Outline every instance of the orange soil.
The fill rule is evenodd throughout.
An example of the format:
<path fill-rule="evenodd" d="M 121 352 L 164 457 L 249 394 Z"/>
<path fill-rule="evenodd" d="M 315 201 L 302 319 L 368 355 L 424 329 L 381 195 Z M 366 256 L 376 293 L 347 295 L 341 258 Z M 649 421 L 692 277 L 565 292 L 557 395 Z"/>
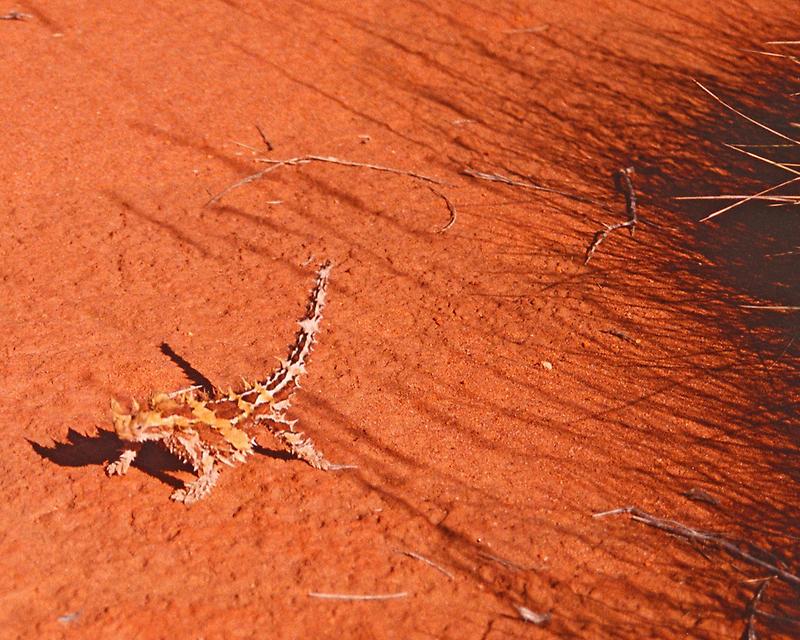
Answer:
<path fill-rule="evenodd" d="M 740 241 L 743 215 L 699 228 L 700 206 L 678 210 L 669 196 L 713 191 L 719 148 L 736 125 L 690 79 L 724 87 L 766 85 L 776 63 L 741 52 L 767 39 L 791 37 L 792 3 L 640 2 L 264 2 L 237 0 L 89 3 L 56 0 L 19 6 L 31 19 L 0 22 L 5 72 L 0 76 L 2 313 L 3 346 L 0 418 L 0 636 L 109 638 L 356 637 L 399 638 L 731 638 L 741 634 L 759 570 L 619 517 L 595 520 L 591 513 L 629 504 L 770 548 L 797 570 L 797 421 L 790 411 L 799 355 L 788 318 L 742 312 L 738 303 L 779 299 L 788 280 L 779 273 L 767 283 L 754 276 L 760 248 Z M 123 479 L 106 479 L 102 466 L 118 449 L 109 424 L 108 400 L 186 386 L 177 355 L 221 387 L 265 374 L 290 341 L 317 261 L 328 257 L 336 263 L 321 338 L 293 412 L 330 459 L 359 469 L 326 474 L 281 456 L 261 455 L 225 473 L 209 498 L 188 509 L 167 499 L 188 471 L 153 447 Z M 204 208 L 209 196 L 262 167 L 255 157 L 288 158 L 306 154 L 328 155 L 434 175 L 458 212 L 454 226 L 439 234 L 450 216 L 442 198 L 415 178 L 335 165 L 286 166 Z M 624 203 L 608 176 L 628 164 L 636 166 L 643 222 L 634 238 L 616 232 L 584 267 L 583 253 L 596 228 L 625 218 Z M 531 179 L 603 202 L 609 208 L 465 177 L 464 167 Z M 788 616 L 797 593 L 775 582 L 764 594 L 763 610 Z M 309 592 L 408 595 L 382 602 L 339 602 L 309 598 Z M 553 617 L 542 628 L 519 620 L 518 604 Z M 789 637 L 798 627 L 761 617 L 758 628 Z M 685 498 L 690 488 L 709 493 L 718 507 Z M 422 554 L 451 572 L 451 578 L 403 552 Z M 254 125 L 259 124 L 275 147 L 268 153 Z"/>

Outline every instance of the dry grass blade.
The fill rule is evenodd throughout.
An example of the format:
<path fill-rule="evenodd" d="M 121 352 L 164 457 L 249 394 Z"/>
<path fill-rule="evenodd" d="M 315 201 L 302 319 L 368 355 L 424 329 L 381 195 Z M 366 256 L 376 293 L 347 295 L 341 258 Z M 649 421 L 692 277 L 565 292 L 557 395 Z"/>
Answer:
<path fill-rule="evenodd" d="M 481 551 L 479 551 L 478 556 L 483 558 L 497 563 L 505 567 L 519 571 L 527 571 L 526 568 L 516 563 L 501 557 Z"/>
<path fill-rule="evenodd" d="M 724 101 L 711 91 L 699 82 L 695 80 L 694 82 L 704 91 L 726 108 L 744 119 L 761 128 L 779 137 L 795 144 L 800 145 L 800 141 L 797 140 L 783 134 L 758 121 L 735 108 Z"/>
<path fill-rule="evenodd" d="M 203 206 L 206 207 L 213 205 L 228 193 L 242 186 L 256 181 L 281 166 L 291 164 L 298 164 L 295 161 L 299 160 L 299 158 L 295 158 L 273 165 L 261 171 L 246 177 L 229 186 L 207 201 Z"/>
<path fill-rule="evenodd" d="M 771 57 L 775 57 L 788 59 L 796 64 L 800 64 L 800 60 L 798 57 L 790 55 L 764 51 L 758 50 L 744 49 L 745 52 L 758 54 Z"/>
<path fill-rule="evenodd" d="M 741 200 L 714 212 L 701 219 L 700 222 L 705 222 L 750 201 L 755 200 L 771 192 L 794 183 L 800 181 L 800 175 L 777 185 L 774 185 L 763 190 L 755 194 L 746 197 Z"/>
<path fill-rule="evenodd" d="M 283 166 L 308 164 L 313 162 L 328 163 L 344 166 L 361 168 L 407 176 L 423 181 L 441 185 L 446 183 L 436 178 L 415 172 L 374 164 L 351 161 L 329 156 L 307 155 L 281 160 L 262 158 L 257 158 L 256 162 L 267 163 L 272 166 L 250 175 L 232 184 L 211 198 L 203 207 L 209 206 L 217 202 L 229 192 L 247 184 L 257 181 L 269 173 Z"/>
<path fill-rule="evenodd" d="M 755 627 L 755 621 L 757 613 L 757 606 L 762 598 L 763 594 L 773 577 L 771 577 L 764 580 L 757 590 L 752 600 L 748 603 L 747 612 L 748 616 L 745 630 L 742 636 L 743 640 L 757 640 L 757 635 Z"/>
<path fill-rule="evenodd" d="M 497 182 L 511 186 L 520 187 L 562 196 L 579 202 L 597 205 L 598 202 L 590 198 L 578 194 L 543 186 L 530 182 L 526 182 L 515 180 L 499 174 L 481 172 L 468 168 L 461 170 L 462 174 L 475 178 L 490 181 Z"/>
<path fill-rule="evenodd" d="M 25 20 L 32 17 L 33 15 L 17 11 L 11 11 L 7 13 L 0 15 L 0 20 L 13 20 L 20 21 Z"/>
<path fill-rule="evenodd" d="M 550 613 L 539 614 L 521 605 L 517 605 L 516 608 L 522 620 L 529 623 L 539 625 L 546 623 L 552 618 Z"/>
<path fill-rule="evenodd" d="M 740 200 L 747 198 L 754 200 L 766 201 L 784 204 L 796 204 L 800 196 L 761 196 L 757 197 L 744 194 L 718 194 L 720 195 L 696 196 L 680 196 L 673 198 L 676 200 Z"/>
<path fill-rule="evenodd" d="M 390 594 L 353 594 L 331 593 L 309 592 L 307 596 L 321 599 L 351 601 L 379 601 L 404 598 L 410 595 L 406 592 L 401 592 Z"/>
<path fill-rule="evenodd" d="M 793 148 L 797 145 L 789 144 L 737 144 L 736 146 L 740 148 Z"/>
<path fill-rule="evenodd" d="M 726 144 L 729 148 L 798 176 L 776 185 L 767 188 L 753 195 L 737 198 L 726 196 L 715 199 L 735 199 L 736 202 L 721 208 L 702 218 L 699 222 L 705 222 L 744 204 L 751 201 L 760 200 L 765 200 L 773 202 L 772 206 L 778 206 L 795 205 L 798 200 L 797 196 L 776 196 L 764 197 L 771 193 L 800 180 L 800 171 L 796 170 L 792 165 L 775 161 L 758 154 L 745 150 L 745 147 L 756 147 L 762 145 L 738 145 Z M 778 137 L 796 145 L 800 145 L 799 141 L 780 132 L 751 117 L 727 103 L 699 82 L 695 81 L 698 86 L 720 104 L 740 117 Z M 776 55 L 780 57 L 788 57 L 797 62 L 795 58 L 767 52 L 756 52 L 768 55 Z M 776 41 L 768 44 L 787 44 L 789 41 Z M 682 199 L 707 199 L 705 198 L 678 198 Z"/>
<path fill-rule="evenodd" d="M 407 176 L 424 181 L 440 185 L 445 184 L 442 180 L 412 171 L 395 168 L 382 165 L 345 160 L 330 156 L 309 155 L 282 161 L 264 158 L 259 158 L 255 161 L 265 163 L 281 165 L 296 164 L 304 164 L 315 162 L 328 163 L 352 167 L 361 168 Z"/>
<path fill-rule="evenodd" d="M 751 309 L 763 310 L 778 311 L 800 311 L 800 306 L 771 305 L 740 305 L 740 308 Z"/>
<path fill-rule="evenodd" d="M 800 589 L 800 576 L 780 568 L 774 564 L 760 559 L 749 553 L 740 549 L 740 545 L 713 532 L 695 529 L 677 521 L 658 518 L 634 506 L 628 506 L 605 512 L 593 514 L 593 518 L 600 518 L 612 515 L 629 514 L 633 520 L 676 536 L 718 548 L 734 558 L 769 571 L 773 575 L 796 589 Z M 762 550 L 751 545 L 747 545 L 763 554 L 768 555 Z"/>
<path fill-rule="evenodd" d="M 732 144 L 723 144 L 725 146 L 748 156 L 784 170 L 796 175 L 800 175 L 800 171 L 793 169 L 792 163 L 781 163 L 757 154 L 745 150 L 738 145 Z"/>
<path fill-rule="evenodd" d="M 437 195 L 444 200 L 450 214 L 450 218 L 446 225 L 437 231 L 435 233 L 443 233 L 453 226 L 455 224 L 457 217 L 457 212 L 455 207 L 451 200 L 444 194 L 436 190 L 431 187 L 429 187 L 432 192 Z"/>
<path fill-rule="evenodd" d="M 420 554 L 410 551 L 401 551 L 402 554 L 417 560 L 432 567 L 446 576 L 451 580 L 455 578 L 453 574 L 441 565 Z"/>

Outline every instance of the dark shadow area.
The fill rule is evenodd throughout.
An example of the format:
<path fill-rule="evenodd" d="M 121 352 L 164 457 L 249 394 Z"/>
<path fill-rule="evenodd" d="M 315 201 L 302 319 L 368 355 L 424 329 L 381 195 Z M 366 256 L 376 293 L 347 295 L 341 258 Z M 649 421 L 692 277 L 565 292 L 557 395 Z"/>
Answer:
<path fill-rule="evenodd" d="M 162 353 L 168 357 L 181 369 L 186 377 L 193 385 L 200 386 L 202 390 L 209 394 L 213 393 L 215 387 L 210 380 L 181 356 L 175 352 L 168 343 L 164 342 L 159 347 Z"/>
<path fill-rule="evenodd" d="M 64 442 L 48 447 L 29 440 L 31 446 L 38 455 L 60 466 L 73 467 L 102 466 L 109 462 L 116 460 L 121 450 L 121 444 L 114 432 L 99 429 L 96 436 L 84 435 L 70 428 Z M 173 456 L 160 447 L 145 443 L 132 466 L 138 468 L 149 475 L 174 488 L 180 487 L 184 483 L 168 474 L 176 471 L 187 471 L 188 467 L 182 464 Z"/>
<path fill-rule="evenodd" d="M 674 201 L 675 196 L 755 192 L 784 178 L 782 173 L 723 148 L 722 142 L 765 143 L 765 136 L 709 98 L 691 81 L 695 78 L 761 122 L 790 134 L 792 74 L 740 50 L 759 47 L 768 37 L 793 33 L 788 6 L 785 24 L 760 25 L 745 3 L 737 2 L 706 18 L 690 15 L 692 10 L 637 3 L 692 29 L 657 32 L 622 15 L 627 34 L 642 41 L 638 53 L 564 23 L 528 37 L 539 57 L 558 52 L 545 75 L 526 60 L 527 52 L 423 1 L 419 12 L 440 30 L 377 23 L 352 12 L 316 7 L 324 15 L 383 43 L 371 63 L 359 69 L 359 79 L 378 104 L 413 103 L 414 137 L 440 139 L 443 151 L 430 162 L 455 174 L 465 167 L 521 177 L 595 201 L 599 206 L 575 206 L 561 198 L 484 182 L 487 200 L 455 201 L 461 212 L 482 225 L 456 224 L 447 240 L 475 252 L 455 269 L 428 246 L 380 268 L 382 273 L 401 271 L 414 290 L 397 292 L 373 278 L 383 298 L 360 313 L 378 326 L 382 311 L 413 303 L 419 310 L 417 324 L 408 326 L 423 346 L 407 345 L 394 335 L 370 345 L 341 329 L 359 348 L 358 375 L 414 417 L 401 424 L 418 431 L 420 442 L 448 436 L 497 460 L 525 461 L 529 468 L 565 461 L 538 442 L 527 448 L 495 431 L 537 429 L 543 440 L 580 441 L 603 473 L 568 478 L 568 483 L 604 499 L 598 510 L 623 506 L 629 498 L 618 487 L 628 485 L 659 503 L 661 516 L 713 530 L 764 550 L 795 573 L 800 565 L 800 521 L 796 516 L 800 477 L 796 461 L 800 442 L 795 397 L 800 366 L 796 316 L 742 309 L 742 303 L 798 304 L 796 259 L 786 253 L 800 245 L 797 214 L 750 206 L 708 225 L 696 223 L 709 209 Z M 583 565 L 571 584 L 542 572 L 516 583 L 503 567 L 481 578 L 480 548 L 468 534 L 470 524 L 430 525 L 443 556 L 510 603 L 525 605 L 526 588 L 553 591 L 571 619 L 556 616 L 548 630 L 560 637 L 717 637 L 702 620 L 742 621 L 759 571 L 628 522 L 596 522 L 591 529 L 539 520 L 499 489 L 480 487 L 439 460 L 415 459 L 376 424 L 361 430 L 342 407 L 315 396 L 311 409 L 342 431 L 342 447 L 357 441 L 353 461 L 382 480 L 359 479 L 417 521 L 428 518 L 403 478 L 424 477 L 474 499 L 474 522 L 486 517 L 478 505 L 493 504 L 492 515 L 524 529 L 556 530 L 568 546 L 603 551 L 603 558 L 623 564 L 626 572 Z M 579 264 L 596 228 L 625 220 L 625 205 L 610 176 L 629 164 L 636 168 L 635 186 L 644 223 L 632 240 L 626 232 L 610 235 L 587 268 Z M 551 348 L 526 328 L 544 322 L 565 327 L 558 355 L 579 393 L 567 395 L 531 376 L 522 363 Z M 768 616 L 797 617 L 796 591 L 777 583 L 763 607 L 762 630 L 790 634 L 790 627 Z M 719 508 L 703 510 L 680 494 L 694 487 L 719 498 Z M 355 248 L 363 241 L 358 220 L 336 231 Z M 383 223 L 382 250 L 391 254 L 391 233 L 412 235 L 412 229 Z M 606 74 L 575 71 L 570 61 L 592 60 Z M 555 85 L 569 108 L 569 119 L 547 91 Z M 362 210 L 367 199 L 350 185 L 352 207 Z M 519 557 L 531 551 L 521 540 L 511 550 Z M 431 316 L 450 330 L 422 326 Z M 465 411 L 485 417 L 479 424 L 461 417 Z M 484 384 L 462 386 L 470 372 Z M 714 341 L 694 340 L 713 327 Z M 458 372 L 442 377 L 442 361 Z M 542 416 L 536 405 L 556 408 Z M 641 554 L 614 542 L 633 544 Z M 454 127 L 454 118 L 473 123 Z"/>
<path fill-rule="evenodd" d="M 103 466 L 117 458 L 121 449 L 121 443 L 115 434 L 111 431 L 99 429 L 96 436 L 87 436 L 69 428 L 65 442 L 56 442 L 50 447 L 28 440 L 29 445 L 39 456 L 63 467 L 78 467 Z M 183 487 L 183 482 L 169 474 L 178 471 L 184 472 L 191 471 L 189 466 L 180 462 L 177 458 L 155 443 L 145 443 L 131 466 L 174 488 Z M 273 450 L 256 444 L 253 452 L 267 458 L 285 461 L 296 460 L 291 454 L 283 450 Z"/>

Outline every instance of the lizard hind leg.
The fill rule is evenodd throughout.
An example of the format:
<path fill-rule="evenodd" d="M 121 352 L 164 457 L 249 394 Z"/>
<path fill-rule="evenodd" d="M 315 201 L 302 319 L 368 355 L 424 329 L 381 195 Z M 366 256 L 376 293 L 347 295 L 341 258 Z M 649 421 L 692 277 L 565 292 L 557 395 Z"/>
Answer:
<path fill-rule="evenodd" d="M 275 439 L 283 445 L 295 457 L 304 461 L 314 468 L 327 471 L 343 468 L 339 465 L 333 464 L 324 457 L 323 453 L 316 448 L 311 438 L 300 432 L 294 430 L 295 421 L 291 421 L 282 416 L 272 414 L 264 417 L 259 421 L 268 429 Z"/>
<path fill-rule="evenodd" d="M 178 489 L 171 495 L 171 499 L 188 505 L 196 502 L 208 495 L 216 484 L 219 477 L 219 471 L 211 467 L 194 481 L 185 483 L 183 488 Z"/>

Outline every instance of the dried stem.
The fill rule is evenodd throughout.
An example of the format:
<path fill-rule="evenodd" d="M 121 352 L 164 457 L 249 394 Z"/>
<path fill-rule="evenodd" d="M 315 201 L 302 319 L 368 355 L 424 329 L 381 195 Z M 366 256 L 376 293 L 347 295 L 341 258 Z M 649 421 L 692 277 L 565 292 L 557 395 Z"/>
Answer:
<path fill-rule="evenodd" d="M 725 538 L 717 533 L 695 529 L 676 521 L 658 518 L 641 510 L 634 506 L 629 506 L 609 511 L 593 514 L 594 519 L 611 515 L 628 514 L 634 520 L 676 536 L 706 544 L 718 548 L 733 557 L 758 567 L 765 569 L 778 578 L 795 588 L 800 589 L 800 576 L 784 570 L 772 563 L 762 560 L 747 552 L 740 549 L 738 544 Z M 757 548 L 752 545 L 747 545 L 759 552 L 766 554 L 763 550 Z"/>
<path fill-rule="evenodd" d="M 800 176 L 799 176 L 776 185 L 767 188 L 751 196 L 746 197 L 730 205 L 716 211 L 706 216 L 699 221 L 704 222 L 714 218 L 722 214 L 747 202 L 758 199 L 766 194 L 799 181 L 800 181 Z"/>
<path fill-rule="evenodd" d="M 250 175 L 229 186 L 209 200 L 204 206 L 209 206 L 217 202 L 225 195 L 232 190 L 259 180 L 267 174 L 282 166 L 293 165 L 302 165 L 315 162 L 335 164 L 345 166 L 361 168 L 407 176 L 426 182 L 442 185 L 444 182 L 436 178 L 414 172 L 375 164 L 350 161 L 329 156 L 307 155 L 281 160 L 259 158 L 255 161 L 270 164 L 268 168 Z"/>
<path fill-rule="evenodd" d="M 268 151 L 273 151 L 274 147 L 271 141 L 267 137 L 261 127 L 257 124 L 254 124 L 255 127 L 264 145 Z"/>
<path fill-rule="evenodd" d="M 740 117 L 765 130 L 779 137 L 795 144 L 800 145 L 800 141 L 792 138 L 781 133 L 758 121 L 733 107 L 724 101 L 711 91 L 699 82 L 695 80 L 694 82 L 704 91 L 723 106 Z"/>
<path fill-rule="evenodd" d="M 755 620 L 758 612 L 757 607 L 761 599 L 766 588 L 774 577 L 768 577 L 770 578 L 764 579 L 751 600 L 748 604 L 747 611 L 748 616 L 745 630 L 742 636 L 742 640 L 757 640 L 757 635 L 755 627 Z"/>
<path fill-rule="evenodd" d="M 782 169 L 800 177 L 800 171 L 794 169 L 792 163 L 782 163 L 752 152 L 746 150 L 741 145 L 735 144 L 728 144 L 726 143 L 723 145 L 738 152 L 771 165 Z"/>
<path fill-rule="evenodd" d="M 478 551 L 478 556 L 483 558 L 497 563 L 508 568 L 513 569 L 519 571 L 527 571 L 528 569 L 518 564 L 504 558 L 484 552 L 485 551 Z"/>
<path fill-rule="evenodd" d="M 790 163 L 782 163 L 746 150 L 748 148 L 800 145 L 800 141 L 784 134 L 751 117 L 727 103 L 699 82 L 694 81 L 699 87 L 724 107 L 743 119 L 778 137 L 793 144 L 791 145 L 746 145 L 726 144 L 726 146 L 738 152 L 786 171 L 795 175 L 795 177 L 776 185 L 771 186 L 755 194 L 748 196 L 726 196 L 686 197 L 676 199 L 717 199 L 722 200 L 731 199 L 736 201 L 731 204 L 715 211 L 701 219 L 700 222 L 705 222 L 744 204 L 751 201 L 758 200 L 772 201 L 774 206 L 795 205 L 798 201 L 798 196 L 768 196 L 766 195 L 800 180 L 800 172 Z M 766 52 L 757 52 L 767 55 L 777 55 L 783 57 L 792 57 Z"/>
<path fill-rule="evenodd" d="M 534 27 L 517 29 L 503 31 L 503 34 L 511 35 L 520 34 L 540 33 L 548 30 L 550 26 L 549 24 L 542 24 Z"/>
<path fill-rule="evenodd" d="M 623 228 L 628 228 L 632 237 L 635 233 L 635 229 L 638 223 L 638 212 L 636 195 L 632 183 L 633 167 L 628 167 L 618 171 L 615 175 L 618 188 L 624 194 L 626 201 L 626 209 L 629 219 L 625 222 L 615 224 L 606 227 L 597 231 L 594 236 L 592 241 L 586 251 L 586 255 L 584 264 L 588 264 L 597 249 L 613 231 Z"/>
<path fill-rule="evenodd" d="M 749 196 L 745 194 L 718 194 L 720 195 L 697 196 L 680 196 L 673 198 L 676 200 L 741 200 L 747 199 L 752 200 L 758 200 L 791 205 L 800 203 L 800 196 Z"/>
<path fill-rule="evenodd" d="M 800 306 L 772 305 L 740 305 L 739 304 L 740 308 L 761 310 L 776 311 L 800 311 Z"/>
<path fill-rule="evenodd" d="M 15 20 L 20 21 L 25 20 L 32 17 L 31 14 L 21 12 L 14 10 L 0 16 L 0 20 Z"/>
<path fill-rule="evenodd" d="M 609 329 L 605 330 L 602 330 L 602 332 L 613 336 L 619 339 L 634 345 L 638 346 L 640 343 L 640 341 L 630 336 L 622 330 L 616 329 Z"/>
<path fill-rule="evenodd" d="M 449 571 L 441 565 L 420 554 L 410 551 L 401 551 L 402 554 L 422 562 L 430 566 L 440 572 L 446 576 L 451 580 L 454 580 L 454 575 Z"/>
<path fill-rule="evenodd" d="M 454 225 L 456 221 L 457 217 L 457 212 L 455 207 L 451 200 L 444 194 L 436 190 L 431 187 L 429 187 L 432 192 L 437 195 L 443 199 L 447 207 L 450 214 L 450 218 L 447 224 L 435 233 L 442 233 L 446 231 Z"/>
<path fill-rule="evenodd" d="M 525 182 L 509 178 L 498 174 L 481 172 L 468 168 L 461 171 L 462 174 L 479 179 L 496 182 L 512 186 L 520 187 L 559 195 L 579 202 L 591 204 L 599 204 L 598 202 L 590 198 L 574 193 L 543 186 L 530 182 Z"/>
<path fill-rule="evenodd" d="M 403 598 L 408 596 L 408 592 L 402 592 L 390 594 L 349 594 L 331 593 L 309 592 L 307 596 L 321 599 L 355 601 L 366 601 L 387 600 Z"/>
<path fill-rule="evenodd" d="M 537 625 L 541 625 L 546 623 L 551 619 L 551 615 L 549 612 L 543 614 L 537 613 L 521 605 L 517 605 L 516 608 L 520 617 L 523 621 Z"/>

